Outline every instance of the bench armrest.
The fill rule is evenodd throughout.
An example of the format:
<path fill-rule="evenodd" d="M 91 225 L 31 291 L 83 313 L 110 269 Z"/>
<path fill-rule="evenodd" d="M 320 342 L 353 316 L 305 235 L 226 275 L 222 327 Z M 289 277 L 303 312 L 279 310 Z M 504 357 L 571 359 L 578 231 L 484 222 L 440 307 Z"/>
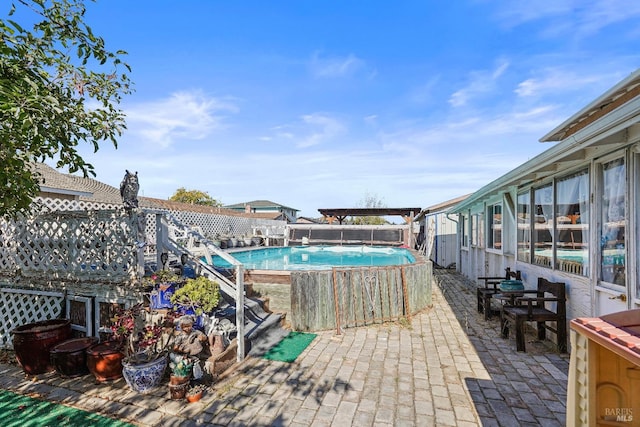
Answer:
<path fill-rule="evenodd" d="M 543 308 L 544 302 L 558 302 L 561 300 L 558 298 L 539 298 L 521 297 L 516 299 L 516 301 L 521 304 L 526 302 L 528 311 L 528 317 L 531 317 L 533 313 L 534 304 L 532 303 L 536 302 L 535 307 L 539 307 Z"/>

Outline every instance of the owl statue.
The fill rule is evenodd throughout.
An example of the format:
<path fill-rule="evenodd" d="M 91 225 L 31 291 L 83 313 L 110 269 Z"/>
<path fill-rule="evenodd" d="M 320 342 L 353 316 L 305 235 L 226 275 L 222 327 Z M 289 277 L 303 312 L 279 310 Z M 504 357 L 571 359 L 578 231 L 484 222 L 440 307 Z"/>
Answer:
<path fill-rule="evenodd" d="M 125 176 L 120 185 L 120 192 L 125 208 L 138 208 L 138 199 L 137 197 L 139 189 L 139 185 L 137 172 L 134 174 L 126 170 Z"/>

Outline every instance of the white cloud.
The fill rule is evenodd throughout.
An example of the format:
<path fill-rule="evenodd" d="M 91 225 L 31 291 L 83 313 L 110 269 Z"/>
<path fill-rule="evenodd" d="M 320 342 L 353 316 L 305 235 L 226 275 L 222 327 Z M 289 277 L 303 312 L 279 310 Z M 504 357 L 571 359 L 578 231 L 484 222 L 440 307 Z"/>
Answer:
<path fill-rule="evenodd" d="M 419 104 L 423 104 L 427 102 L 432 101 L 434 96 L 433 92 L 437 87 L 441 79 L 440 76 L 435 76 L 425 83 L 419 86 L 412 89 L 408 96 L 409 100 L 413 103 Z"/>
<path fill-rule="evenodd" d="M 474 71 L 470 72 L 469 80 L 470 80 L 466 87 L 455 92 L 450 96 L 449 103 L 454 107 L 461 107 L 466 105 L 473 98 L 482 94 L 489 93 L 496 87 L 495 83 L 505 72 L 509 68 L 509 63 L 506 59 L 502 58 L 497 61 L 496 67 L 492 70 L 486 71 Z"/>
<path fill-rule="evenodd" d="M 334 57 L 322 58 L 318 52 L 315 52 L 312 56 L 310 63 L 310 67 L 312 75 L 318 78 L 332 78 L 348 76 L 353 74 L 364 67 L 365 65 L 364 61 L 352 54 L 345 57 Z"/>
<path fill-rule="evenodd" d="M 338 120 L 325 114 L 317 113 L 303 116 L 302 119 L 304 123 L 311 129 L 311 133 L 301 139 L 296 145 L 300 148 L 310 147 L 331 139 L 345 132 L 346 129 L 344 125 Z"/>
<path fill-rule="evenodd" d="M 585 87 L 603 82 L 615 81 L 618 77 L 609 71 L 599 72 L 599 70 L 594 70 L 586 73 L 582 70 L 576 71 L 569 69 L 557 67 L 545 68 L 536 71 L 535 76 L 527 79 L 518 84 L 515 93 L 521 97 L 528 97 L 570 93 L 577 90 L 581 90 Z"/>
<path fill-rule="evenodd" d="M 148 141 L 165 148 L 180 139 L 200 140 L 206 138 L 215 130 L 223 127 L 223 117 L 222 112 L 237 112 L 237 107 L 227 100 L 208 97 L 198 92 L 175 92 L 167 98 L 134 105 L 126 109 L 127 123 L 131 132 L 141 136 Z"/>
<path fill-rule="evenodd" d="M 543 6 L 539 2 L 523 1 L 509 1 L 501 3 L 497 16 L 504 27 L 511 28 L 534 21 L 544 20 L 546 25 L 542 27 L 541 34 L 557 37 L 562 35 L 580 38 L 595 34 L 607 26 L 625 21 L 640 16 L 640 2 L 624 0 L 557 0 L 550 2 L 544 2 Z"/>

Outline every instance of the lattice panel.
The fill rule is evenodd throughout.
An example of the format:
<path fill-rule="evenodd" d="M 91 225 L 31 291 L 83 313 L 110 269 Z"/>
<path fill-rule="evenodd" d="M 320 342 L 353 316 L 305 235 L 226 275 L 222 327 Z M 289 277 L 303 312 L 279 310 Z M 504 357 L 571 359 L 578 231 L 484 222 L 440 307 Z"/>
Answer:
<path fill-rule="evenodd" d="M 47 198 L 37 197 L 34 201 L 34 205 L 39 207 L 39 210 L 43 212 L 48 211 L 67 211 L 90 210 L 112 210 L 123 209 L 123 204 L 113 204 L 98 202 L 94 202 L 79 200 L 75 200 L 52 198 Z"/>
<path fill-rule="evenodd" d="M 200 228 L 202 234 L 209 239 L 213 239 L 216 235 L 233 236 L 239 237 L 245 235 L 250 236 L 254 235 L 256 230 L 261 230 L 263 235 L 284 235 L 287 224 L 283 221 L 241 217 L 182 211 L 170 211 L 166 210 L 169 223 L 177 226 L 177 228 L 183 228 L 181 225 L 195 226 Z M 151 213 L 147 213 L 146 218 L 146 230 L 147 242 L 151 243 L 155 242 L 156 234 L 155 214 Z"/>
<path fill-rule="evenodd" d="M 15 236 L 15 227 L 13 222 L 0 220 L 0 271 L 15 271 L 15 261 L 14 256 L 16 243 L 14 238 Z"/>
<path fill-rule="evenodd" d="M 15 267 L 20 268 L 22 275 L 28 277 L 48 275 L 53 273 L 59 276 L 88 279 L 92 278 L 111 281 L 118 281 L 135 273 L 137 265 L 137 256 L 135 244 L 137 229 L 134 225 L 135 218 L 130 217 L 123 209 L 114 211 L 58 212 L 37 215 L 26 220 L 13 223 L 14 231 L 12 235 L 15 246 L 12 251 Z"/>
<path fill-rule="evenodd" d="M 62 293 L 32 291 L 4 288 L 0 290 L 0 346 L 4 348 L 13 348 L 12 339 L 10 332 L 17 327 L 33 322 L 58 318 L 62 312 L 64 297 Z"/>

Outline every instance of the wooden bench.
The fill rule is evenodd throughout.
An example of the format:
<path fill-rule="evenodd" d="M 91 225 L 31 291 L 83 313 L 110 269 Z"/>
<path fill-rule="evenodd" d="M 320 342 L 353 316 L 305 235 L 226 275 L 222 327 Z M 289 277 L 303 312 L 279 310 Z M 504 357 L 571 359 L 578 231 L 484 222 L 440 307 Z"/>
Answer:
<path fill-rule="evenodd" d="M 508 266 L 505 270 L 505 276 L 501 277 L 478 277 L 478 280 L 484 280 L 484 285 L 477 288 L 477 311 L 484 314 L 484 319 L 487 320 L 491 317 L 492 313 L 491 306 L 491 300 L 492 296 L 500 291 L 498 286 L 502 280 L 521 280 L 521 274 L 520 270 L 513 272 Z"/>
<path fill-rule="evenodd" d="M 567 353 L 566 299 L 565 283 L 559 282 L 551 282 L 543 278 L 539 278 L 536 290 L 523 291 L 524 296 L 515 298 L 515 305 L 504 305 L 501 309 L 501 332 L 503 338 L 509 338 L 510 324 L 514 327 L 516 335 L 516 350 L 525 352 L 525 330 L 526 322 L 537 322 L 538 339 L 543 341 L 546 337 L 546 329 L 554 332 L 557 337 L 557 351 L 561 353 Z M 555 327 L 548 324 L 555 321 Z M 533 294 L 533 296 L 526 296 L 526 294 Z"/>

